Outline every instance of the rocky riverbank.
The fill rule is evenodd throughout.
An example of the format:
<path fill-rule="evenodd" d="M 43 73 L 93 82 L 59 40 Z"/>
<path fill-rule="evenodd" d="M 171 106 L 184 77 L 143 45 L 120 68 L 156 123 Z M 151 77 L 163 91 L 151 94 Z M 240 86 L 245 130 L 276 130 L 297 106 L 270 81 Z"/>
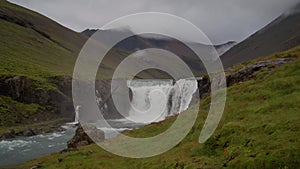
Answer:
<path fill-rule="evenodd" d="M 2 131 L 4 132 L 0 133 L 0 140 L 13 139 L 13 138 L 22 137 L 28 137 L 43 134 L 49 133 L 60 132 L 66 130 L 61 126 L 65 123 L 71 121 L 67 119 L 60 119 L 62 120 L 58 120 L 47 122 L 30 125 L 24 126 L 19 126 L 11 127 L 7 129 L 2 129 Z"/>
<path fill-rule="evenodd" d="M 72 78 L 68 76 L 63 76 L 49 77 L 47 81 L 43 82 L 23 76 L 0 76 L 0 140 L 8 139 L 20 136 L 29 136 L 52 132 L 63 130 L 60 127 L 63 123 L 73 121 L 75 115 L 74 112 L 74 107 L 72 99 Z M 96 80 L 96 96 L 102 99 L 98 100 L 103 113 L 104 117 L 108 119 L 117 119 L 122 117 L 113 105 L 112 98 L 110 92 L 110 80 Z M 126 81 L 122 80 L 118 80 L 121 86 L 126 86 Z M 123 90 L 117 89 L 117 93 L 122 93 Z M 68 119 L 61 122 L 54 122 L 57 121 L 61 121 L 58 119 Z M 82 107 L 83 112 L 86 107 Z M 85 105 L 85 102 L 79 104 Z"/>

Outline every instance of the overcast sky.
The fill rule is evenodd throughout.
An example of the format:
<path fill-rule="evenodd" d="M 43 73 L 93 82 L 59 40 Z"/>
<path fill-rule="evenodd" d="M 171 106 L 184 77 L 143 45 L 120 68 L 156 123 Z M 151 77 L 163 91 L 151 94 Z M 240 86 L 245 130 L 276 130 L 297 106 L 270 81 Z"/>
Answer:
<path fill-rule="evenodd" d="M 87 28 L 99 28 L 109 22 L 122 16 L 139 12 L 163 12 L 173 14 L 185 18 L 200 28 L 211 40 L 214 44 L 226 42 L 230 40 L 241 41 L 267 24 L 294 5 L 300 0 L 8 0 L 43 14 L 49 17 L 63 25 L 76 31 L 82 31 Z"/>

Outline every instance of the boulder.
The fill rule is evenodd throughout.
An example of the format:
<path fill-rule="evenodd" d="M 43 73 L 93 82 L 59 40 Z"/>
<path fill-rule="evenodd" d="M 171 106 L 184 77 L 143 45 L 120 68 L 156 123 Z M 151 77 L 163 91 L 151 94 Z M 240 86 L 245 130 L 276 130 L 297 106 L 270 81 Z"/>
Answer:
<path fill-rule="evenodd" d="M 34 131 L 31 129 L 24 129 L 22 132 L 23 136 L 27 136 L 27 137 L 36 135 Z"/>
<path fill-rule="evenodd" d="M 12 129 L 13 130 L 9 130 L 3 133 L 0 137 L 2 139 L 7 139 L 14 138 L 16 134 L 14 130 Z"/>
<path fill-rule="evenodd" d="M 98 142 L 103 141 L 105 138 L 104 132 L 102 130 L 98 129 L 94 126 L 90 125 L 84 125 L 82 128 L 82 125 L 79 125 L 74 136 L 67 144 L 69 149 L 73 149 L 81 146 L 85 146 L 94 143 L 94 141 Z M 93 141 L 90 137 L 88 136 L 90 136 L 95 140 Z"/>

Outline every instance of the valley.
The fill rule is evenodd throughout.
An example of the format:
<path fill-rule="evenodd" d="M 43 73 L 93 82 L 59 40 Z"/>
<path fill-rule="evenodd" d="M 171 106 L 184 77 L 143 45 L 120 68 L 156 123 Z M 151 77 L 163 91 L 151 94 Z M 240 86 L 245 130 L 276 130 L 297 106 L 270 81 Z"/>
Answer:
<path fill-rule="evenodd" d="M 212 45 L 189 41 L 183 42 L 173 38 L 154 34 L 135 35 L 119 42 L 107 53 L 96 74 L 95 82 L 73 78 L 74 66 L 85 43 L 97 33 L 105 35 L 104 39 L 108 39 L 128 33 L 134 34 L 130 27 L 104 30 L 100 29 L 89 29 L 77 32 L 41 14 L 4 0 L 0 1 L 0 168 L 147 168 L 297 168 L 300 164 L 299 130 L 300 103 L 300 24 L 300 3 L 284 13 L 265 26 L 240 42 L 229 39 L 223 43 Z M 128 158 L 109 153 L 94 143 L 87 132 L 98 135 L 99 140 L 107 145 L 119 142 L 121 147 L 127 145 L 121 138 L 120 133 L 134 138 L 146 138 L 161 134 L 171 126 L 181 114 L 191 114 L 197 110 L 197 119 L 187 136 L 172 149 L 162 154 L 147 158 Z M 199 144 L 199 136 L 211 106 L 211 82 L 206 68 L 201 60 L 186 44 L 204 51 L 213 48 L 220 58 L 225 69 L 227 92 L 226 104 L 223 116 L 215 132 L 205 143 Z M 146 56 L 165 57 L 154 52 L 143 50 L 150 48 L 157 48 L 172 52 L 188 66 L 196 78 L 183 78 L 175 79 L 169 74 L 160 70 L 149 69 L 139 72 L 133 79 L 111 79 L 115 71 L 126 57 L 133 54 L 133 58 L 143 55 L 133 66 L 138 67 L 153 64 Z M 74 87 L 76 83 L 81 83 L 89 89 L 94 89 L 97 111 L 90 111 L 93 105 L 89 99 L 74 100 L 74 93 L 85 98 L 89 91 Z M 167 57 L 161 61 L 176 72 L 183 71 Z M 115 104 L 114 96 L 121 100 L 121 112 Z M 107 44 L 96 40 L 97 47 L 101 48 Z M 211 63 L 217 63 L 217 59 L 205 58 Z M 110 85 L 115 80 L 117 86 Z M 135 53 L 142 49 L 143 53 Z M 86 126 L 90 131 L 84 130 Z M 98 108 L 101 115 L 97 114 Z M 89 65 L 85 65 L 88 70 Z"/>

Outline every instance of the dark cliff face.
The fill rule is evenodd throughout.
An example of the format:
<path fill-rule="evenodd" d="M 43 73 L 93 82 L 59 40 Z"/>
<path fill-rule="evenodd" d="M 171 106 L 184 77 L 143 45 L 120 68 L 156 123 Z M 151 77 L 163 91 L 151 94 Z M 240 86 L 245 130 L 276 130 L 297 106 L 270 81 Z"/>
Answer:
<path fill-rule="evenodd" d="M 123 79 L 117 79 L 116 84 L 112 87 L 112 80 L 97 79 L 95 83 L 90 82 L 82 82 L 82 88 L 74 89 L 78 95 L 80 95 L 83 99 L 77 101 L 75 106 L 80 105 L 80 119 L 84 121 L 93 121 L 98 119 L 99 117 L 97 113 L 100 110 L 102 114 L 105 119 L 118 119 L 123 118 L 127 115 L 130 108 L 130 91 L 127 85 L 127 81 Z M 91 112 L 91 103 L 90 98 L 86 95 L 87 91 L 91 89 L 93 84 L 95 84 L 95 96 L 96 94 L 99 110 L 93 110 L 96 112 Z M 116 99 L 120 101 L 119 110 L 116 107 L 112 95 L 114 95 Z M 118 112 L 123 112 L 121 113 Z"/>
<path fill-rule="evenodd" d="M 125 96 L 126 91 L 129 92 L 129 87 L 128 89 L 126 80 L 121 80 L 121 78 L 118 82 L 117 86 L 111 87 L 111 80 L 97 80 L 96 83 L 96 90 L 97 90 L 96 94 L 100 99 L 101 97 L 102 101 L 100 101 L 99 107 L 105 119 L 114 119 L 125 118 L 119 112 L 115 106 L 114 101 L 112 97 L 112 93 L 113 94 L 117 97 L 124 100 L 126 99 Z M 124 113 L 129 111 L 129 106 L 128 104 L 124 104 L 120 107 Z"/>
<path fill-rule="evenodd" d="M 46 108 L 46 112 L 52 112 L 66 115 L 71 112 L 67 112 L 69 111 L 73 112 L 70 108 L 69 98 L 62 92 L 58 90 L 51 89 L 47 90 L 43 90 L 39 88 L 35 85 L 34 81 L 24 76 L 13 76 L 15 77 L 3 78 L 0 81 L 0 85 L 1 89 L 0 91 L 0 95 L 5 96 L 11 97 L 14 100 L 21 103 L 30 104 L 34 103 Z"/>
<path fill-rule="evenodd" d="M 23 76 L 16 76 L 12 77 L 4 77 L 0 78 L 0 96 L 5 97 L 9 97 L 17 103 L 28 104 L 36 104 L 40 106 L 33 115 L 28 118 L 36 119 L 36 121 L 42 121 L 47 120 L 51 117 L 66 117 L 71 119 L 69 120 L 73 120 L 75 113 L 72 96 L 72 78 L 68 76 L 59 76 L 53 77 L 49 79 L 49 83 L 56 87 L 56 88 L 45 90 L 43 90 L 36 85 L 35 81 Z M 105 119 L 116 119 L 123 118 L 125 115 L 121 115 L 115 106 L 112 96 L 111 92 L 113 91 L 117 98 L 121 98 L 122 100 L 126 100 L 125 90 L 130 93 L 126 80 L 118 80 L 117 85 L 112 91 L 111 89 L 111 80 L 101 80 L 97 79 L 95 84 L 96 88 L 95 94 L 99 99 L 99 108 L 101 112 Z M 88 110 L 88 106 L 91 102 L 87 100 L 81 100 L 80 103 L 81 107 L 80 111 L 85 112 Z M 129 111 L 129 102 L 125 102 L 121 104 L 121 111 L 125 113 Z M 97 118 L 99 116 L 95 117 L 95 118 L 83 115 L 80 117 L 84 120 L 89 120 Z M 81 95 L 85 95 L 84 91 L 79 91 Z M 37 115 L 40 113 L 44 114 L 43 116 Z M 30 119 L 26 120 L 24 121 L 30 121 Z M 22 120 L 19 122 L 23 123 Z"/>

